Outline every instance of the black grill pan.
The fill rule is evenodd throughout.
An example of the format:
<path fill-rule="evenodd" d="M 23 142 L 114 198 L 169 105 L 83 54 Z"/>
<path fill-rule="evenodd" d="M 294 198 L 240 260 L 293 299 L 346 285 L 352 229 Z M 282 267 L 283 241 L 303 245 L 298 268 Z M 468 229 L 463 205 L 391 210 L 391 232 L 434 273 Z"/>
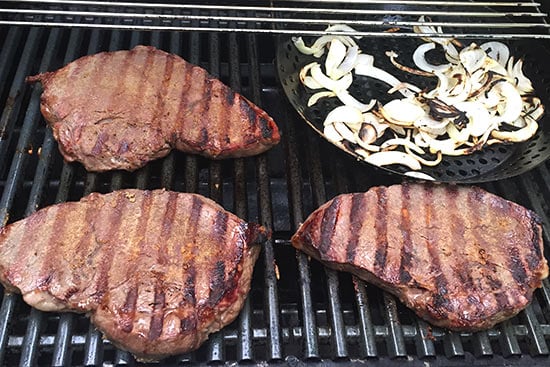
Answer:
<path fill-rule="evenodd" d="M 440 164 L 433 167 L 423 166 L 421 171 L 441 182 L 476 183 L 498 180 L 515 176 L 528 171 L 546 160 L 550 155 L 550 122 L 547 113 L 539 121 L 539 130 L 534 137 L 523 143 L 491 145 L 469 155 L 455 157 L 445 156 Z M 299 73 L 302 67 L 314 61 L 323 63 L 324 59 L 317 59 L 299 52 L 289 37 L 280 37 L 276 57 L 276 67 L 282 87 L 291 104 L 310 127 L 323 137 L 323 121 L 328 112 L 340 104 L 337 98 L 323 98 L 313 107 L 307 107 L 307 101 L 313 92 L 302 85 L 299 79 Z M 357 41 L 363 51 L 374 56 L 376 66 L 392 73 L 400 80 L 411 82 L 419 86 L 427 85 L 427 79 L 399 71 L 391 64 L 385 52 L 391 50 L 398 52 L 400 62 L 411 65 L 413 51 L 423 42 L 419 39 L 397 38 L 364 38 Z M 537 95 L 546 106 L 550 100 L 550 69 L 543 66 L 550 57 L 550 50 L 541 42 L 534 40 L 505 41 L 510 50 L 510 54 L 525 59 L 524 72 L 532 81 Z M 389 101 L 389 96 L 386 92 L 390 87 L 381 82 L 363 77 L 355 77 L 354 82 L 350 88 L 351 94 L 364 101 L 368 101 L 376 97 L 381 103 Z M 379 168 L 390 173 L 402 175 L 410 169 L 400 165 L 392 165 Z M 354 151 L 340 145 L 339 148 L 371 167 L 379 167 L 363 162 Z M 314 38 L 304 37 L 306 44 L 311 45 Z M 432 87 L 436 86 L 433 78 Z M 470 40 L 463 43 L 469 44 Z"/>

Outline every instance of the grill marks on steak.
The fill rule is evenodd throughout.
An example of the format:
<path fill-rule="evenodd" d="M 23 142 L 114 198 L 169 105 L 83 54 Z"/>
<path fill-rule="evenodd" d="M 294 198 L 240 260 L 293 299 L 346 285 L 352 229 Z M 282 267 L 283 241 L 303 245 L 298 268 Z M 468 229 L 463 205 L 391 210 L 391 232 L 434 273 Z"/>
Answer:
<path fill-rule="evenodd" d="M 22 220 L 9 225 L 0 231 L 0 280 L 8 290 L 22 293 L 24 300 L 32 306 L 45 311 L 72 311 L 89 313 L 94 324 L 115 344 L 142 358 L 155 359 L 196 349 L 214 332 L 231 322 L 239 313 L 249 288 L 254 264 L 261 248 L 253 244 L 265 240 L 266 232 L 262 227 L 246 223 L 208 199 L 197 195 L 163 191 L 120 190 L 106 195 L 94 193 L 77 202 L 64 203 L 45 208 Z"/>
<path fill-rule="evenodd" d="M 141 167 L 151 160 L 166 156 L 173 148 L 189 153 L 198 154 L 215 159 L 250 156 L 266 151 L 278 142 L 280 138 L 277 126 L 269 115 L 244 97 L 234 91 L 199 67 L 191 64 L 179 57 L 148 46 L 138 46 L 128 51 L 104 52 L 81 58 L 56 71 L 41 74 L 27 78 L 29 82 L 42 82 L 44 90 L 41 99 L 41 112 L 52 128 L 62 154 L 67 161 L 79 161 L 90 171 L 104 171 L 114 169 L 134 170 Z"/>
<path fill-rule="evenodd" d="M 548 276 L 548 267 L 543 255 L 542 229 L 536 215 L 527 209 L 475 187 L 436 186 L 415 184 L 406 184 L 387 187 L 374 187 L 366 193 L 347 194 L 336 197 L 311 214 L 292 238 L 293 245 L 333 268 L 350 272 L 396 295 L 419 315 L 434 324 L 455 330 L 478 330 L 488 328 L 525 308 L 532 298 L 533 290 L 541 286 L 541 280 Z"/>

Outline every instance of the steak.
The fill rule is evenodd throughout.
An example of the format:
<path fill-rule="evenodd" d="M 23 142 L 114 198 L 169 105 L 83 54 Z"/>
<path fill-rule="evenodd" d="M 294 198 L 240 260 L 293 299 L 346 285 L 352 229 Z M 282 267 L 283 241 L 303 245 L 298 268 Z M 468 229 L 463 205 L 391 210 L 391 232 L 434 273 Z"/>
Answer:
<path fill-rule="evenodd" d="M 521 206 L 475 187 L 411 184 L 375 187 L 367 192 L 341 195 L 326 203 L 309 216 L 292 238 L 293 245 L 331 268 L 349 272 L 397 296 L 403 303 L 432 324 L 458 331 L 475 331 L 488 328 L 516 314 L 528 305 L 535 289 L 541 286 L 541 280 L 548 276 L 548 266 L 543 254 L 542 230 L 539 219 L 534 213 Z"/>
<path fill-rule="evenodd" d="M 249 290 L 254 265 L 260 251 L 258 244 L 266 240 L 267 234 L 263 227 L 245 222 L 210 200 L 199 195 L 158 190 L 148 191 L 128 189 L 105 194 L 93 193 L 77 202 L 68 202 L 44 208 L 24 219 L 4 227 L 0 233 L 0 280 L 9 292 L 20 292 L 27 304 L 44 311 L 71 311 L 89 314 L 96 327 L 117 346 L 132 353 L 141 359 L 152 360 L 197 349 L 213 333 L 233 321 L 240 311 Z"/>
<path fill-rule="evenodd" d="M 202 155 L 214 159 L 251 156 L 265 151 L 278 143 L 280 136 L 276 124 L 269 115 L 251 102 L 210 75 L 203 68 L 190 64 L 178 56 L 147 46 L 138 46 L 131 50 L 105 52 L 83 57 L 54 72 L 48 72 L 27 78 L 28 82 L 41 82 L 43 86 L 41 101 L 41 112 L 51 127 L 55 138 L 59 143 L 59 148 L 66 161 L 80 161 L 88 171 L 104 171 L 118 169 L 132 171 L 143 166 L 149 161 L 166 156 L 173 148 L 189 153 Z"/>

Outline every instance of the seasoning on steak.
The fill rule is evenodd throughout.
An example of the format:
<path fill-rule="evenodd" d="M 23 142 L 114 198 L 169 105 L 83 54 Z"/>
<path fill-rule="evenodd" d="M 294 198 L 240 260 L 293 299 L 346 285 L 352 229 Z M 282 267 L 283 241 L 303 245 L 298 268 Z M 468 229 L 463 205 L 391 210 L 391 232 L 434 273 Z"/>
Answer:
<path fill-rule="evenodd" d="M 67 161 L 80 161 L 88 171 L 103 171 L 118 169 L 131 171 L 142 167 L 149 161 L 166 156 L 172 148 L 214 159 L 251 156 L 266 151 L 278 142 L 280 138 L 277 126 L 269 115 L 251 102 L 210 75 L 202 68 L 191 64 L 179 57 L 148 46 L 138 46 L 131 50 L 106 52 L 83 57 L 54 72 L 48 72 L 27 78 L 28 82 L 42 82 L 44 90 L 41 99 L 41 112 L 52 128 L 62 154 Z"/>
<path fill-rule="evenodd" d="M 121 190 L 106 195 L 94 193 L 77 202 L 68 202 L 44 208 L 24 219 L 4 227 L 0 233 L 0 280 L 8 291 L 20 292 L 29 305 L 44 311 L 70 311 L 90 313 L 92 321 L 114 344 L 143 359 L 152 360 L 197 349 L 213 333 L 233 321 L 239 313 L 249 290 L 254 265 L 260 250 L 258 243 L 265 241 L 267 234 L 263 227 L 245 222 L 222 208 L 214 202 L 199 195 L 164 191 Z"/>
<path fill-rule="evenodd" d="M 435 325 L 454 330 L 471 331 L 485 329 L 516 314 L 531 302 L 534 289 L 541 286 L 541 280 L 548 276 L 548 266 L 543 254 L 542 228 L 536 215 L 523 207 L 475 187 L 437 186 L 414 184 L 405 184 L 386 187 L 375 187 L 364 193 L 347 194 L 336 197 L 319 208 L 304 222 L 292 239 L 294 246 L 334 269 L 347 271 L 392 293 L 420 316 Z"/>

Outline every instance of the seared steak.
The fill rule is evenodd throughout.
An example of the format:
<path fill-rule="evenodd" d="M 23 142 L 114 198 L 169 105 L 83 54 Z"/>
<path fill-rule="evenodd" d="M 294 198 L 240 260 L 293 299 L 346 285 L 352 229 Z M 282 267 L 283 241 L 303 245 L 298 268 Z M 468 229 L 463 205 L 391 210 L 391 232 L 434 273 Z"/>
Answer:
<path fill-rule="evenodd" d="M 4 227 L 0 233 L 0 280 L 8 291 L 20 292 L 29 305 L 44 311 L 72 311 L 89 313 L 94 324 L 116 345 L 141 358 L 151 360 L 196 349 L 206 340 L 209 334 L 222 328 L 237 317 L 249 290 L 254 264 L 260 251 L 258 244 L 267 238 L 263 227 L 245 222 L 222 208 L 214 202 L 199 195 L 164 191 L 122 190 L 105 195 L 94 193 L 77 202 L 69 202 L 44 208 L 24 219 Z"/>
<path fill-rule="evenodd" d="M 138 46 L 128 51 L 105 52 L 83 57 L 54 72 L 49 72 L 26 78 L 30 82 L 41 81 L 44 89 L 41 99 L 41 112 L 52 128 L 62 154 L 67 161 L 79 161 L 90 171 L 104 171 L 114 169 L 134 170 L 143 166 L 149 161 L 167 155 L 172 148 L 216 159 L 254 155 L 266 151 L 280 140 L 277 126 L 268 114 L 199 67 L 191 64 L 179 57 L 151 47 Z"/>
<path fill-rule="evenodd" d="M 487 328 L 518 313 L 531 301 L 534 289 L 541 286 L 541 280 L 548 276 L 548 266 L 543 254 L 542 230 L 536 215 L 523 207 L 475 187 L 438 186 L 415 184 L 406 184 L 387 187 L 374 187 L 367 192 L 341 195 L 328 202 L 312 213 L 292 238 L 293 245 L 332 268 L 349 272 L 392 293 L 421 317 L 436 325 L 455 330 L 473 331 Z"/>

